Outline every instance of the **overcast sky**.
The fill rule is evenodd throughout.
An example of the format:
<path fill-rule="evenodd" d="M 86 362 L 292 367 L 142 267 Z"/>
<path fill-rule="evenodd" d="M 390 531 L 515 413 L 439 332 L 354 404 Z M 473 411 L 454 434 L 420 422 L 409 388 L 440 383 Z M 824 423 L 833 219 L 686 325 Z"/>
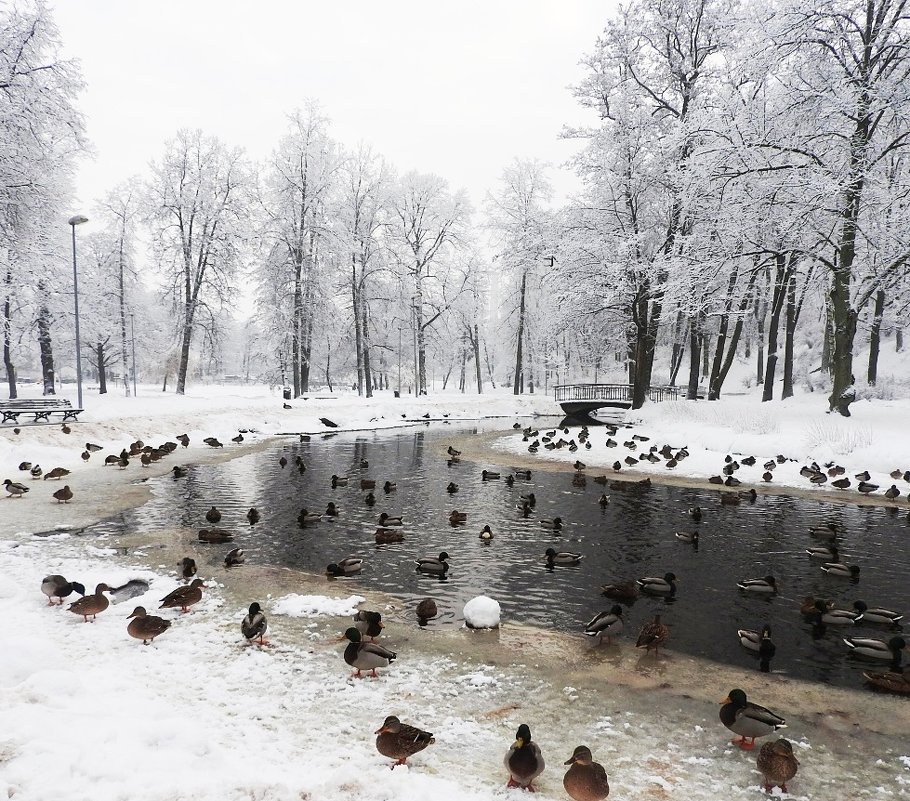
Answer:
<path fill-rule="evenodd" d="M 456 188 L 465 186 L 477 206 L 513 157 L 535 157 L 558 164 L 570 156 L 576 146 L 557 138 L 562 125 L 592 122 L 591 116 L 574 101 L 568 88 L 583 76 L 577 61 L 592 48 L 614 3 L 610 0 L 521 1 L 511 0 L 344 2 L 231 2 L 227 0 L 159 0 L 153 4 L 117 0 L 51 0 L 67 55 L 81 60 L 87 88 L 80 101 L 96 156 L 82 165 L 77 182 L 80 210 L 88 213 L 94 200 L 122 179 L 145 171 L 149 160 L 159 158 L 165 141 L 181 127 L 197 128 L 245 148 L 254 159 L 267 156 L 284 130 L 286 114 L 315 97 L 331 120 L 333 136 L 348 147 L 363 139 L 400 169 L 440 173 Z M 562 192 L 574 186 L 569 180 L 556 180 Z"/>

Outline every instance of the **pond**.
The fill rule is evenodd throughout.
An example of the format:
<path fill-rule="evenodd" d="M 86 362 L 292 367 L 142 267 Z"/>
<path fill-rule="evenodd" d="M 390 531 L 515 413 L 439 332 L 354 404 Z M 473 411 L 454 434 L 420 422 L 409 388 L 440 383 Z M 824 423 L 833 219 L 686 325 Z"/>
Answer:
<path fill-rule="evenodd" d="M 850 608 L 856 599 L 902 612 L 910 611 L 910 554 L 906 513 L 884 508 L 830 504 L 779 495 L 759 495 L 755 503 L 721 505 L 717 491 L 669 486 L 606 488 L 588 478 L 586 486 L 576 486 L 571 473 L 532 469 L 531 477 L 506 484 L 510 457 L 498 453 L 498 464 L 447 460 L 446 445 L 465 437 L 506 427 L 491 421 L 482 425 L 438 425 L 384 432 L 348 433 L 289 442 L 220 464 L 192 466 L 187 477 L 153 480 L 154 499 L 141 507 L 90 529 L 93 534 L 175 528 L 194 541 L 212 504 L 223 513 L 219 526 L 234 533 L 231 544 L 194 546 L 213 570 L 232 546 L 243 547 L 249 562 L 283 566 L 316 574 L 348 555 L 363 557 L 363 571 L 341 580 L 354 594 L 361 587 L 384 591 L 404 599 L 409 610 L 422 598 L 434 597 L 441 613 L 430 626 L 461 626 L 463 603 L 477 594 L 491 595 L 501 603 L 504 621 L 579 633 L 590 618 L 614 603 L 600 594 L 601 584 L 674 572 L 679 581 L 675 598 L 641 597 L 625 610 L 624 648 L 636 639 L 639 628 L 658 611 L 671 629 L 670 649 L 729 664 L 757 668 L 758 660 L 738 643 L 737 629 L 770 625 L 777 649 L 771 671 L 823 682 L 857 687 L 864 669 L 886 670 L 887 664 L 851 657 L 841 636 L 852 635 L 889 639 L 898 630 L 870 625 L 816 629 L 799 614 L 800 603 L 807 594 L 833 600 L 839 608 Z M 858 582 L 826 574 L 804 549 L 822 544 L 808 535 L 808 527 L 837 523 L 842 561 L 862 567 Z M 377 546 L 374 538 L 380 513 L 404 517 L 403 543 Z M 767 597 L 748 595 L 737 588 L 738 580 L 775 575 L 779 592 Z M 448 552 L 450 570 L 441 577 L 415 571 L 415 558 Z M 578 566 L 548 568 L 543 555 L 548 547 L 584 554 Z M 302 529 L 296 521 L 302 507 L 322 513 L 331 500 L 340 512 Z M 375 505 L 367 505 L 360 479 L 375 480 Z M 529 517 L 523 514 L 521 496 L 533 492 L 537 503 Z M 538 521 L 559 516 L 565 522 L 560 532 L 545 529 Z M 699 531 L 698 547 L 679 541 L 674 533 Z M 468 514 L 465 525 L 450 526 L 449 515 L 454 508 Z M 250 527 L 245 515 L 252 505 L 262 513 L 260 523 Z M 487 544 L 477 537 L 485 524 L 491 527 L 495 538 Z M 332 488 L 331 475 L 349 476 L 348 485 Z M 500 480 L 482 480 L 482 469 L 501 471 Z M 704 516 L 696 525 L 687 511 L 698 505 Z M 597 503 L 604 489 L 611 498 L 607 506 Z M 454 496 L 445 490 L 450 481 L 459 485 Z M 397 485 L 391 493 L 382 491 L 386 480 Z M 592 437 L 606 436 L 601 429 L 592 429 Z M 299 456 L 307 469 L 294 465 Z"/>

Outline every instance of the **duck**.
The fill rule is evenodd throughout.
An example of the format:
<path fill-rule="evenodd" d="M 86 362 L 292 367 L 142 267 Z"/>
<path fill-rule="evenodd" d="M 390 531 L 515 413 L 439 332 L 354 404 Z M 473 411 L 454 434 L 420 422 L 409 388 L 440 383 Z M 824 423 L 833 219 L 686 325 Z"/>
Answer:
<path fill-rule="evenodd" d="M 6 490 L 10 497 L 21 497 L 26 493 L 30 491 L 28 487 L 20 483 L 11 481 L 10 479 L 5 479 L 3 482 Z"/>
<path fill-rule="evenodd" d="M 689 544 L 697 545 L 699 541 L 699 534 L 697 530 L 692 532 L 676 532 L 675 537 L 682 542 Z"/>
<path fill-rule="evenodd" d="M 221 521 L 222 515 L 220 511 L 214 506 L 206 513 L 205 517 L 208 522 L 213 525 L 217 524 Z"/>
<path fill-rule="evenodd" d="M 431 598 L 427 598 L 420 601 L 416 607 L 416 614 L 419 621 L 425 622 L 437 616 L 438 612 L 438 608 L 436 602 Z"/>
<path fill-rule="evenodd" d="M 606 635 L 609 644 L 613 636 L 617 636 L 622 633 L 624 626 L 622 615 L 623 611 L 621 604 L 614 604 L 608 612 L 601 612 L 585 625 L 584 634 L 591 637 L 599 637 L 599 643 L 603 643 L 603 639 Z"/>
<path fill-rule="evenodd" d="M 32 462 L 24 461 L 19 464 L 18 469 L 25 472 L 30 471 L 32 467 Z"/>
<path fill-rule="evenodd" d="M 703 514 L 699 506 L 694 506 L 688 509 L 688 514 L 695 522 L 699 522 L 702 518 Z"/>
<path fill-rule="evenodd" d="M 441 551 L 438 557 L 421 557 L 416 560 L 417 570 L 422 572 L 438 574 L 443 574 L 447 572 L 449 568 L 448 562 L 446 560 L 450 558 L 447 552 Z"/>
<path fill-rule="evenodd" d="M 138 605 L 128 617 L 130 621 L 127 627 L 127 633 L 133 638 L 142 640 L 143 644 L 147 645 L 171 627 L 171 622 L 155 615 L 148 615 L 145 608 Z"/>
<path fill-rule="evenodd" d="M 515 479 L 513 475 L 512 474 L 508 474 L 505 479 L 505 482 L 508 487 L 513 487 Z"/>
<path fill-rule="evenodd" d="M 261 605 L 257 602 L 252 602 L 248 609 L 248 612 L 241 622 L 241 632 L 249 643 L 258 638 L 258 643 L 260 646 L 268 644 L 264 638 L 268 630 L 268 623 L 266 617 L 262 612 Z"/>
<path fill-rule="evenodd" d="M 225 566 L 229 568 L 241 565 L 245 562 L 245 554 L 242 548 L 237 547 L 228 552 L 224 559 Z"/>
<path fill-rule="evenodd" d="M 788 793 L 787 784 L 797 774 L 799 762 L 794 755 L 791 743 L 786 738 L 780 738 L 776 741 L 763 744 L 757 758 L 757 766 L 763 777 L 763 789 L 770 794 L 775 786 L 779 786 L 782 793 Z"/>
<path fill-rule="evenodd" d="M 70 474 L 70 471 L 64 468 L 60 467 L 56 467 L 44 474 L 43 480 L 56 480 L 66 476 Z"/>
<path fill-rule="evenodd" d="M 317 513 L 310 513 L 306 507 L 301 509 L 297 519 L 298 524 L 302 527 L 310 525 L 314 525 L 321 520 L 322 515 Z"/>
<path fill-rule="evenodd" d="M 585 470 L 586 468 L 586 464 L 578 460 L 576 460 L 573 465 L 573 468 L 577 471 Z"/>
<path fill-rule="evenodd" d="M 226 530 L 219 528 L 213 528 L 211 529 L 200 529 L 198 533 L 199 540 L 203 542 L 214 543 L 222 543 L 232 541 L 233 535 Z"/>
<path fill-rule="evenodd" d="M 462 455 L 461 451 L 457 450 L 451 445 L 449 445 L 446 451 L 448 455 L 453 457 L 457 457 Z"/>
<path fill-rule="evenodd" d="M 479 539 L 485 542 L 490 542 L 494 537 L 493 533 L 489 525 L 485 525 L 479 535 Z"/>
<path fill-rule="evenodd" d="M 676 583 L 677 579 L 673 572 L 666 572 L 662 578 L 658 577 L 644 577 L 636 580 L 636 582 L 643 593 L 650 595 L 675 596 L 677 589 Z"/>
<path fill-rule="evenodd" d="M 845 490 L 851 486 L 851 480 L 848 478 L 841 478 L 831 482 L 834 487 L 838 489 Z"/>
<path fill-rule="evenodd" d="M 47 596 L 49 605 L 62 605 L 64 598 L 75 592 L 85 597 L 86 589 L 81 583 L 67 581 L 63 575 L 56 574 L 46 576 L 42 581 L 41 586 L 41 592 Z"/>
<path fill-rule="evenodd" d="M 539 521 L 542 528 L 557 531 L 561 530 L 563 523 L 562 518 L 557 516 L 551 519 L 542 519 Z"/>
<path fill-rule="evenodd" d="M 82 598 L 71 603 L 68 607 L 68 611 L 84 616 L 84 622 L 88 622 L 89 615 L 94 620 L 97 615 L 107 609 L 109 605 L 109 599 L 102 594 L 110 591 L 110 587 L 104 583 L 99 583 L 96 587 L 94 594 L 86 595 Z"/>
<path fill-rule="evenodd" d="M 530 507 L 534 507 L 536 504 L 536 497 L 535 493 L 531 492 L 519 496 L 522 503 L 527 503 Z"/>
<path fill-rule="evenodd" d="M 875 607 L 870 609 L 863 600 L 858 600 L 853 603 L 853 608 L 858 612 L 860 616 L 857 620 L 861 619 L 865 622 L 897 626 L 903 618 L 902 614 L 883 608 Z"/>
<path fill-rule="evenodd" d="M 872 684 L 880 688 L 891 692 L 903 694 L 910 694 L 910 675 L 895 671 L 881 672 L 868 672 L 863 672 L 863 677 Z"/>
<path fill-rule="evenodd" d="M 655 648 L 655 654 L 657 654 L 659 647 L 665 643 L 669 637 L 669 629 L 661 620 L 660 614 L 656 614 L 653 620 L 644 624 L 640 630 L 636 645 L 637 648 L 646 647 L 646 652 L 650 652 L 651 648 Z"/>
<path fill-rule="evenodd" d="M 186 579 L 191 579 L 197 572 L 197 567 L 194 559 L 185 556 L 181 561 L 181 574 Z"/>
<path fill-rule="evenodd" d="M 821 570 L 831 575 L 856 579 L 858 578 L 861 569 L 856 565 L 849 566 L 839 562 L 822 564 Z"/>
<path fill-rule="evenodd" d="M 736 632 L 740 643 L 745 649 L 758 653 L 762 640 L 766 637 L 770 638 L 771 630 L 770 626 L 765 624 L 760 631 L 740 629 Z"/>
<path fill-rule="evenodd" d="M 258 510 L 254 506 L 248 510 L 246 517 L 248 521 L 251 526 L 256 524 L 261 520 L 261 516 Z"/>
<path fill-rule="evenodd" d="M 381 619 L 381 613 L 368 610 L 358 610 L 353 616 L 354 626 L 363 636 L 367 636 L 374 639 L 380 635 L 384 625 Z"/>
<path fill-rule="evenodd" d="M 874 492 L 879 489 L 879 485 L 870 483 L 865 481 L 860 481 L 857 488 L 860 493 L 867 494 Z"/>
<path fill-rule="evenodd" d="M 756 738 L 766 736 L 786 726 L 785 719 L 763 707 L 748 701 L 745 691 L 737 688 L 730 691 L 721 704 L 719 716 L 722 723 L 740 737 L 731 741 L 745 751 L 754 748 Z"/>
<path fill-rule="evenodd" d="M 178 465 L 175 465 L 172 469 L 172 473 L 175 478 L 183 478 L 187 476 L 189 471 L 187 467 Z"/>
<path fill-rule="evenodd" d="M 630 580 L 613 584 L 606 584 L 601 586 L 601 594 L 609 598 L 627 603 L 631 603 L 635 601 L 639 594 L 639 586 L 636 581 Z"/>
<path fill-rule="evenodd" d="M 185 585 L 177 588 L 163 598 L 161 600 L 160 608 L 180 608 L 182 613 L 187 613 L 190 606 L 195 604 L 202 600 L 202 589 L 206 586 L 202 579 L 196 578 L 189 585 Z"/>
<path fill-rule="evenodd" d="M 531 470 L 515 470 L 514 473 L 515 478 L 520 479 L 527 480 L 531 479 Z"/>
<path fill-rule="evenodd" d="M 40 479 L 43 473 L 43 469 L 41 468 L 40 464 L 35 464 L 29 471 L 32 478 L 34 480 Z"/>
<path fill-rule="evenodd" d="M 813 596 L 809 596 L 805 596 L 800 606 L 800 613 L 805 617 L 813 617 L 819 610 L 817 604 L 821 604 L 824 609 L 833 608 L 833 601 L 818 600 Z"/>
<path fill-rule="evenodd" d="M 571 566 L 578 565 L 584 557 L 580 554 L 572 552 L 558 552 L 551 547 L 546 549 L 545 554 L 545 559 L 549 568 L 555 565 L 564 566 Z"/>
<path fill-rule="evenodd" d="M 775 577 L 769 574 L 763 578 L 747 579 L 741 581 L 736 584 L 738 588 L 746 592 L 761 594 L 774 594 L 778 591 Z"/>
<path fill-rule="evenodd" d="M 333 474 L 331 477 L 332 488 L 335 488 L 339 486 L 346 486 L 348 482 L 348 477 L 344 477 Z"/>
<path fill-rule="evenodd" d="M 467 513 L 461 512 L 457 510 L 453 510 L 449 516 L 449 520 L 450 524 L 455 525 L 466 522 L 467 518 Z"/>
<path fill-rule="evenodd" d="M 887 499 L 891 500 L 895 500 L 901 493 L 894 483 L 885 491 L 884 495 Z"/>
<path fill-rule="evenodd" d="M 352 676 L 360 678 L 362 670 L 369 670 L 373 678 L 377 677 L 376 668 L 389 666 L 397 657 L 396 653 L 375 642 L 362 642 L 361 633 L 356 627 L 349 627 L 345 632 L 344 636 L 349 642 L 344 651 L 344 661 L 355 670 Z"/>
<path fill-rule="evenodd" d="M 519 787 L 534 792 L 533 781 L 543 772 L 545 765 L 539 746 L 533 742 L 529 726 L 523 723 L 518 728 L 515 741 L 507 752 L 504 758 L 504 764 L 509 774 L 508 787 Z"/>
<path fill-rule="evenodd" d="M 399 529 L 380 528 L 376 530 L 374 538 L 377 544 L 389 544 L 404 542 L 404 535 Z"/>
<path fill-rule="evenodd" d="M 380 526 L 388 527 L 389 526 L 399 526 L 403 525 L 402 518 L 401 516 L 393 517 L 384 512 L 380 514 L 378 522 Z"/>
<path fill-rule="evenodd" d="M 848 647 L 851 653 L 873 659 L 900 661 L 900 652 L 907 647 L 906 641 L 901 637 L 892 637 L 887 643 L 881 640 L 869 638 L 847 637 L 842 640 Z"/>
<path fill-rule="evenodd" d="M 837 547 L 833 545 L 831 546 L 824 546 L 808 548 L 805 552 L 812 558 L 825 559 L 832 562 L 836 562 L 839 561 L 839 552 Z"/>
<path fill-rule="evenodd" d="M 371 479 L 360 479 L 360 490 L 374 490 L 376 485 L 376 481 Z"/>
<path fill-rule="evenodd" d="M 813 526 L 809 528 L 809 535 L 821 539 L 832 541 L 838 536 L 839 530 L 838 526 L 834 522 L 819 526 Z"/>
<path fill-rule="evenodd" d="M 401 722 L 398 717 L 391 715 L 386 717 L 381 727 L 375 731 L 376 736 L 376 747 L 380 754 L 395 760 L 392 767 L 407 764 L 407 758 L 423 750 L 435 741 L 433 734 L 418 728 Z"/>
<path fill-rule="evenodd" d="M 67 503 L 75 496 L 68 484 L 53 493 L 53 497 L 60 503 Z"/>
<path fill-rule="evenodd" d="M 374 493 L 369 491 L 364 498 L 365 505 L 371 506 L 375 505 L 376 501 Z"/>
<path fill-rule="evenodd" d="M 610 502 L 610 498 L 604 492 L 598 500 L 598 504 L 602 507 L 608 506 Z"/>
<path fill-rule="evenodd" d="M 363 559 L 355 557 L 349 557 L 338 561 L 337 563 L 330 563 L 326 569 L 326 575 L 332 577 L 337 577 L 351 575 L 358 573 L 362 569 Z"/>
<path fill-rule="evenodd" d="M 852 625 L 862 617 L 857 611 L 834 608 L 833 602 L 818 600 L 815 603 L 817 615 L 814 622 L 828 625 Z"/>
<path fill-rule="evenodd" d="M 593 761 L 593 756 L 588 746 L 580 745 L 575 748 L 572 757 L 563 764 L 570 766 L 563 778 L 563 785 L 566 792 L 574 801 L 600 801 L 608 797 L 610 791 L 607 773 L 601 764 Z"/>
<path fill-rule="evenodd" d="M 383 486 L 383 491 L 387 494 L 397 490 L 397 486 L 396 482 L 386 481 Z"/>
<path fill-rule="evenodd" d="M 456 494 L 459 490 L 459 485 L 453 482 L 449 482 L 445 490 L 450 494 Z"/>

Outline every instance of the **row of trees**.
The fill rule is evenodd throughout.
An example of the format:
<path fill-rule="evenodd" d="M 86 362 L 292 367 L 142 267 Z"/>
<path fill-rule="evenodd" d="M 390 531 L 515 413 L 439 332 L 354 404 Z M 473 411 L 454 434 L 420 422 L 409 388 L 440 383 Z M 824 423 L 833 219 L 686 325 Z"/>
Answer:
<path fill-rule="evenodd" d="M 367 146 L 339 143 L 316 103 L 294 113 L 269 160 L 255 165 L 240 150 L 200 131 L 179 131 L 152 163 L 149 177 L 114 188 L 92 213 L 98 232 L 84 239 L 80 264 L 84 348 L 101 380 L 113 368 L 129 393 L 128 321 L 138 325 L 141 360 L 182 394 L 192 365 L 222 369 L 227 341 L 238 340 L 235 371 L 289 385 L 297 397 L 314 384 L 353 383 L 362 395 L 389 388 L 402 360 L 416 391 L 427 391 L 431 371 L 460 385 L 506 382 L 518 394 L 581 378 L 630 380 L 635 406 L 645 402 L 648 385 L 677 381 L 688 351 L 688 396 L 717 398 L 736 359 L 756 358 L 755 377 L 771 400 L 782 354 L 784 398 L 798 379 L 830 387 L 829 406 L 846 412 L 852 389 L 857 331 L 869 332 L 868 382 L 875 383 L 882 330 L 895 327 L 897 348 L 908 305 L 908 172 L 905 154 L 910 135 L 910 20 L 906 0 L 773 0 L 759 7 L 743 0 L 632 0 L 615 15 L 584 61 L 585 77 L 574 92 L 597 123 L 564 133 L 584 143 L 573 165 L 584 185 L 577 197 L 555 209 L 546 164 L 516 159 L 489 194 L 480 221 L 465 196 L 437 175 L 397 171 Z M 82 87 L 77 68 L 59 57 L 59 40 L 45 7 L 4 9 L 0 17 L 0 150 L 0 232 L 3 236 L 4 359 L 11 396 L 15 396 L 15 360 L 39 351 L 47 391 L 53 391 L 53 342 L 70 347 L 71 300 L 66 241 L 62 234 L 73 158 L 87 148 L 75 99 Z M 230 312 L 241 294 L 255 297 L 255 316 L 240 329 Z"/>

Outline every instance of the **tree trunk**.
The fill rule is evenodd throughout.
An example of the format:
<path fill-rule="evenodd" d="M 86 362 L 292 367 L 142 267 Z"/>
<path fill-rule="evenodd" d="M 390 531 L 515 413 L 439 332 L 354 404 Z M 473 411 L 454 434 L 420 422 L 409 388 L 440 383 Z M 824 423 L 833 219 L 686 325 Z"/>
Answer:
<path fill-rule="evenodd" d="M 895 351 L 899 353 L 903 351 L 903 332 L 902 328 L 898 327 L 895 331 Z"/>
<path fill-rule="evenodd" d="M 121 345 L 121 365 L 125 394 L 126 398 L 131 396 L 131 391 L 127 342 L 126 311 L 125 284 L 124 232 L 121 227 L 119 240 L 118 257 L 119 261 L 118 280 Z M 135 364 L 132 369 L 135 370 Z"/>
<path fill-rule="evenodd" d="M 786 254 L 778 253 L 775 257 L 775 279 L 773 291 L 770 321 L 768 327 L 767 361 L 763 386 L 762 402 L 773 400 L 774 383 L 778 356 L 778 342 L 780 319 L 784 306 L 786 291 L 790 278 L 790 265 L 794 257 L 788 258 Z"/>
<path fill-rule="evenodd" d="M 193 324 L 192 322 L 191 309 L 188 307 L 185 312 L 187 318 L 183 328 L 181 346 L 180 356 L 178 365 L 176 393 L 181 395 L 185 394 L 185 387 Z"/>
<path fill-rule="evenodd" d="M 331 365 L 331 344 L 327 338 L 326 342 L 327 346 L 326 357 L 325 376 L 326 384 L 330 393 L 333 391 L 330 369 Z"/>
<path fill-rule="evenodd" d="M 787 293 L 785 323 L 785 337 L 783 383 L 781 396 L 782 400 L 792 397 L 794 393 L 793 382 L 794 339 L 798 315 L 796 299 L 796 273 L 792 271 L 788 282 Z"/>
<path fill-rule="evenodd" d="M 673 344 L 671 354 L 670 367 L 669 386 L 674 386 L 680 367 L 685 347 L 685 317 L 681 311 L 678 310 L 675 322 L 673 326 L 672 339 Z"/>
<path fill-rule="evenodd" d="M 513 394 L 517 395 L 520 394 L 523 374 L 523 347 L 525 315 L 525 301 L 527 269 L 522 274 L 520 293 L 520 302 L 517 338 L 515 372 L 514 377 Z"/>
<path fill-rule="evenodd" d="M 877 291 L 875 297 L 875 303 L 870 336 L 870 348 L 867 377 L 867 381 L 870 386 L 875 386 L 877 379 L 877 368 L 880 349 L 880 344 L 881 326 L 885 303 L 885 293 L 884 289 L 880 287 Z"/>
<path fill-rule="evenodd" d="M 757 336 L 756 341 L 756 382 L 758 386 L 762 385 L 764 378 L 764 334 L 765 320 L 767 312 L 767 304 L 765 298 L 760 298 L 755 305 L 756 331 Z"/>
<path fill-rule="evenodd" d="M 98 341 L 96 345 L 96 355 L 99 383 L 99 394 L 103 395 L 107 393 L 106 361 L 105 346 L 104 342 Z"/>
<path fill-rule="evenodd" d="M 475 366 L 477 389 L 477 394 L 483 394 L 480 353 L 479 328 L 477 323 L 474 324 L 473 349 L 473 353 Z"/>
<path fill-rule="evenodd" d="M 38 336 L 43 382 L 43 395 L 55 395 L 55 376 L 51 332 L 51 321 L 50 312 L 44 300 L 46 289 L 43 281 L 39 281 L 38 286 L 39 295 L 42 299 L 37 320 Z"/>
<path fill-rule="evenodd" d="M 301 372 L 301 345 L 303 325 L 302 315 L 303 307 L 302 258 L 298 251 L 295 255 L 294 272 L 294 288 L 292 318 L 291 368 L 293 380 L 293 397 L 298 398 L 301 394 L 300 376 Z"/>
<path fill-rule="evenodd" d="M 11 357 L 12 335 L 12 323 L 11 319 L 12 303 L 12 268 L 8 264 L 5 277 L 5 295 L 3 325 L 3 355 L 9 391 L 9 399 L 17 399 L 16 371 Z M 11 258 L 8 250 L 8 257 Z"/>
<path fill-rule="evenodd" d="M 484 346 L 484 358 L 491 386 L 495 391 L 496 387 L 494 373 L 494 366 L 489 354 L 489 351 L 485 341 Z"/>
<path fill-rule="evenodd" d="M 356 262 L 356 254 L 352 252 L 352 279 L 351 283 L 353 311 L 355 334 L 355 344 L 357 379 L 357 389 L 359 397 L 364 394 L 364 376 L 363 349 L 360 308 Z"/>
<path fill-rule="evenodd" d="M 363 373 L 365 393 L 367 398 L 373 398 L 373 382 L 368 321 L 366 304 L 363 298 L 363 290 L 361 286 L 360 297 L 360 303 L 362 320 L 361 323 L 361 333 L 363 353 Z"/>
<path fill-rule="evenodd" d="M 701 339 L 699 330 L 700 320 L 696 317 L 689 318 L 689 347 L 690 353 L 689 374 L 686 398 L 688 400 L 696 400 L 699 381 L 700 349 Z"/>
<path fill-rule="evenodd" d="M 708 400 L 716 400 L 720 398 L 722 385 L 733 362 L 744 323 L 745 313 L 749 303 L 754 285 L 759 274 L 758 270 L 753 270 L 747 287 L 740 301 L 737 311 L 736 323 L 730 341 L 729 349 L 725 356 L 724 352 L 729 324 L 729 314 L 732 303 L 732 295 L 738 275 L 735 269 L 728 287 L 727 300 L 724 313 L 721 317 L 714 358 L 709 378 L 708 395 Z"/>

